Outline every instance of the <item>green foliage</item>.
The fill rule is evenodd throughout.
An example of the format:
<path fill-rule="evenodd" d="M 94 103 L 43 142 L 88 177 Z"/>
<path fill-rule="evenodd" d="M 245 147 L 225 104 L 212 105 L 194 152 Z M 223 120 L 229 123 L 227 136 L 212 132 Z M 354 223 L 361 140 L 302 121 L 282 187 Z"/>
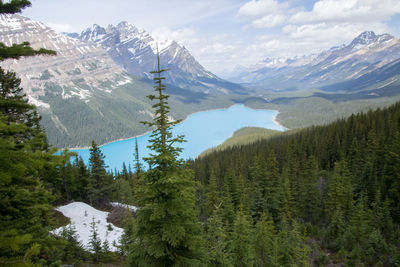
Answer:
<path fill-rule="evenodd" d="M 232 266 L 232 255 L 229 250 L 229 235 L 225 226 L 222 220 L 222 215 L 221 217 L 219 206 L 217 206 L 212 214 L 209 218 L 207 224 L 207 230 L 206 241 L 208 252 L 208 266 Z"/>
<path fill-rule="evenodd" d="M 277 252 L 277 247 L 275 228 L 271 217 L 267 217 L 265 213 L 263 213 L 260 219 L 257 223 L 255 230 L 254 240 L 255 256 L 255 266 L 279 266 L 278 261 L 279 263 L 279 255 L 275 252 Z"/>
<path fill-rule="evenodd" d="M 0 205 L 1 209 L 0 220 L 0 256 L 5 262 L 8 257 L 11 260 L 19 257 L 25 260 L 29 252 L 37 240 L 45 238 L 47 234 L 45 226 L 47 225 L 46 214 L 50 206 L 50 202 L 53 198 L 43 186 L 40 176 L 41 171 L 44 171 L 44 167 L 47 161 L 52 158 L 50 154 L 34 148 L 37 147 L 46 147 L 41 133 L 35 130 L 34 131 L 25 124 L 11 122 L 7 122 L 9 119 L 1 113 L 0 118 L 0 181 L 1 186 L 0 193 Z M 37 136 L 32 134 L 37 132 Z"/>
<path fill-rule="evenodd" d="M 267 139 L 282 133 L 279 131 L 262 128 L 254 127 L 244 127 L 234 132 L 233 136 L 226 140 L 221 144 L 214 148 L 209 149 L 203 152 L 199 156 L 201 157 L 206 155 L 215 151 L 224 150 L 232 147 L 250 144 L 258 141 L 263 139 Z"/>
<path fill-rule="evenodd" d="M 91 233 L 89 241 L 89 246 L 90 250 L 93 254 L 93 260 L 97 262 L 100 260 L 100 256 L 102 251 L 102 246 L 101 241 L 98 235 L 98 230 L 96 226 L 96 223 L 93 216 L 92 221 L 90 227 L 91 225 Z"/>
<path fill-rule="evenodd" d="M 23 56 L 47 55 L 56 55 L 55 51 L 42 48 L 36 50 L 30 47 L 30 43 L 28 42 L 24 42 L 21 44 L 14 44 L 10 47 L 6 46 L 2 43 L 0 41 L 0 60 L 8 59 L 9 58 L 18 59 Z"/>
<path fill-rule="evenodd" d="M 96 205 L 107 204 L 110 200 L 111 195 L 112 183 L 113 179 L 111 174 L 108 174 L 106 170 L 107 166 L 105 164 L 104 159 L 105 157 L 97 145 L 93 140 L 92 142 L 92 146 L 90 149 L 90 156 L 89 161 L 90 175 L 88 181 L 88 192 L 89 200 L 90 204 L 98 204 Z"/>
<path fill-rule="evenodd" d="M 232 237 L 231 251 L 233 260 L 232 261 L 234 266 L 253 266 L 254 254 L 251 237 L 252 237 L 252 228 L 248 216 L 244 213 L 242 209 L 240 209 L 235 219 Z"/>
<path fill-rule="evenodd" d="M 71 224 L 66 227 L 63 227 L 63 229 L 61 233 L 61 237 L 64 239 L 65 243 L 63 250 L 64 251 L 62 259 L 65 262 L 77 262 L 80 260 L 85 259 L 84 251 L 83 248 L 82 244 L 78 241 L 78 235 L 77 235 L 75 227 Z"/>
<path fill-rule="evenodd" d="M 0 1 L 0 13 L 4 14 L 5 13 L 11 14 L 20 12 L 25 8 L 31 6 L 31 5 L 30 1 L 26 0 L 12 0 L 5 3 L 2 2 L 4 1 Z"/>
<path fill-rule="evenodd" d="M 342 119 L 325 126 L 312 127 L 275 136 L 255 143 L 214 152 L 196 159 L 193 163 L 196 178 L 205 186 L 198 198 L 212 199 L 219 195 L 221 203 L 221 211 L 225 232 L 233 231 L 232 220 L 240 213 L 234 204 L 247 199 L 255 227 L 249 227 L 254 233 L 255 262 L 260 266 L 307 266 L 312 262 L 316 264 L 328 264 L 331 260 L 350 266 L 395 266 L 399 257 L 398 247 L 400 241 L 397 229 L 400 229 L 399 208 L 399 188 L 400 122 L 400 103 L 388 108 L 350 116 L 347 120 Z M 208 209 L 203 209 L 201 217 L 210 218 L 214 212 L 210 204 Z M 266 227 L 264 212 L 272 219 Z M 272 258 L 263 256 L 266 249 Z M 225 177 L 223 183 L 214 177 Z M 266 241 L 260 241 L 264 235 Z"/>
<path fill-rule="evenodd" d="M 168 96 L 163 93 L 165 87 L 162 83 L 161 73 L 165 71 L 158 66 L 157 71 L 153 72 L 157 76 L 154 78 L 156 94 L 148 96 L 150 100 L 158 100 L 153 106 L 155 113 L 154 122 L 145 122 L 150 126 L 156 128 L 152 131 L 149 148 L 153 151 L 146 160 L 150 168 L 140 179 L 137 190 L 135 194 L 140 208 L 137 212 L 135 226 L 129 253 L 130 263 L 133 266 L 198 266 L 203 265 L 203 244 L 201 228 L 197 218 L 197 212 L 195 206 L 195 183 L 193 179 L 193 173 L 189 170 L 184 168 L 183 162 L 177 159 L 181 149 L 173 144 L 183 142 L 183 136 L 172 137 L 171 127 L 175 125 L 178 121 L 170 121 L 168 117 L 169 107 L 167 102 Z"/>

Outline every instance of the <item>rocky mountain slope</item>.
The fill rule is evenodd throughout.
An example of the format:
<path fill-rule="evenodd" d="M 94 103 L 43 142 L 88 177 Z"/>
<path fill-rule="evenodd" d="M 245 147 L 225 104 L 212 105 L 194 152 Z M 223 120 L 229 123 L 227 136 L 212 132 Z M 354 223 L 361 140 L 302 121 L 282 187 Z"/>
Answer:
<path fill-rule="evenodd" d="M 58 34 L 48 27 L 39 22 L 33 21 L 25 17 L 17 15 L 10 15 L 0 14 L 0 41 L 6 45 L 28 41 L 32 47 L 37 48 L 43 47 L 57 51 L 57 56 L 42 56 L 22 58 L 19 60 L 8 60 L 1 63 L 2 68 L 11 69 L 19 74 L 22 79 L 22 86 L 29 97 L 30 101 L 38 106 L 45 108 L 50 109 L 50 104 L 39 98 L 44 96 L 48 93 L 46 89 L 51 85 L 57 86 L 61 90 L 60 94 L 61 98 L 66 99 L 76 96 L 80 99 L 88 102 L 95 91 L 112 92 L 112 87 L 106 88 L 101 84 L 114 81 L 115 86 L 128 83 L 132 80 L 126 73 L 109 58 L 106 52 L 96 46 L 81 42 L 63 35 Z M 55 94 L 54 89 L 51 93 Z"/>
<path fill-rule="evenodd" d="M 17 72 L 21 80 L 21 85 L 27 95 L 29 102 L 37 106 L 43 118 L 42 123 L 48 136 L 50 143 L 59 147 L 89 145 L 92 139 L 99 143 L 105 142 L 142 133 L 148 129 L 139 122 L 151 119 L 152 112 L 151 105 L 147 100 L 145 96 L 153 90 L 151 82 L 133 78 L 122 68 L 115 63 L 104 49 L 57 33 L 43 24 L 18 15 L 4 15 L 0 16 L 0 41 L 7 45 L 29 41 L 34 48 L 43 47 L 57 51 L 57 56 L 41 56 L 22 58 L 18 60 L 7 60 L 0 63 L 0 67 Z"/>
<path fill-rule="evenodd" d="M 42 117 L 42 122 L 51 144 L 60 147 L 88 146 L 93 139 L 99 144 L 144 133 L 150 129 L 139 122 L 152 120 L 152 105 L 146 96 L 153 92 L 153 81 L 145 77 L 151 77 L 149 73 L 154 67 L 154 42 L 148 34 L 124 23 L 113 30 L 118 41 L 107 37 L 102 41 L 120 45 L 106 50 L 98 43 L 89 41 L 98 39 L 104 33 L 97 31 L 91 35 L 87 32 L 86 37 L 81 40 L 57 33 L 41 23 L 19 15 L 0 15 L 0 41 L 7 45 L 28 41 L 34 49 L 43 47 L 57 51 L 57 56 L 42 56 L 22 58 L 18 60 L 8 60 L 0 62 L 2 68 L 15 71 L 21 79 L 21 86 L 27 95 L 29 102 L 37 106 Z M 170 101 L 172 116 L 176 118 L 185 118 L 188 114 L 202 110 L 228 106 L 233 103 L 228 89 L 218 83 L 230 84 L 214 76 L 199 65 L 195 65 L 196 61 L 185 49 L 173 42 L 166 46 L 160 45 L 163 68 L 169 67 L 179 69 L 184 76 L 174 75 L 175 84 L 180 84 L 179 79 L 192 75 L 194 86 L 189 86 L 190 80 L 186 83 L 190 89 L 183 88 L 173 85 L 167 86 L 167 93 L 171 95 Z M 134 42 L 137 42 L 135 57 L 124 58 L 123 54 L 132 51 Z M 132 60 L 132 68 L 138 63 L 137 73 L 130 69 L 131 74 L 124 69 L 124 64 L 128 66 Z M 176 52 L 180 63 L 171 63 Z M 207 84 L 207 76 L 214 82 L 209 87 Z M 117 52 L 121 51 L 118 61 L 111 56 L 118 57 Z M 135 39 L 130 36 L 134 34 L 139 36 Z M 169 62 L 167 67 L 163 62 Z"/>
<path fill-rule="evenodd" d="M 400 58 L 400 40 L 388 34 L 377 35 L 373 32 L 367 31 L 362 33 L 351 42 L 350 44 L 332 48 L 319 54 L 315 54 L 301 57 L 285 59 L 266 59 L 259 63 L 236 75 L 231 79 L 236 82 L 247 83 L 257 86 L 261 86 L 265 89 L 279 90 L 290 89 L 294 90 L 299 89 L 312 89 L 319 88 L 341 82 L 360 79 L 363 75 L 369 75 L 376 71 Z M 389 78 L 398 79 L 393 76 Z"/>
<path fill-rule="evenodd" d="M 77 38 L 83 42 L 99 45 L 106 50 L 114 61 L 132 75 L 143 77 L 151 77 L 150 71 L 154 70 L 157 51 L 157 45 L 160 55 L 160 59 L 164 64 L 164 68 L 171 69 L 166 74 L 167 82 L 182 88 L 193 91 L 209 93 L 243 93 L 245 89 L 236 84 L 228 82 L 218 77 L 204 68 L 190 53 L 184 46 L 179 45 L 176 41 L 168 40 L 162 42 L 158 42 L 144 30 L 136 27 L 124 21 L 115 26 L 111 25 L 105 28 L 95 24 L 78 35 Z"/>

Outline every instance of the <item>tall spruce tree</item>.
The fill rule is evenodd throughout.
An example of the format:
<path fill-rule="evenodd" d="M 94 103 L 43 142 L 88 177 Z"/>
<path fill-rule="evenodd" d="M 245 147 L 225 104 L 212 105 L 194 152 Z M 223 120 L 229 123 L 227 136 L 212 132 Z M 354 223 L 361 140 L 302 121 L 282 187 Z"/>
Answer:
<path fill-rule="evenodd" d="M 34 106 L 28 104 L 27 100 L 20 87 L 20 81 L 13 72 L 0 69 L 0 262 L 0 266 L 15 265 L 30 265 L 35 256 L 40 252 L 40 243 L 49 236 L 45 227 L 48 223 L 45 218 L 52 199 L 51 194 L 44 188 L 42 178 L 46 164 L 54 158 L 48 151 L 47 139 L 39 124 L 40 118 Z M 22 56 L 31 56 L 41 54 L 54 54 L 56 52 L 44 49 L 36 50 L 32 49 L 27 42 L 20 44 L 14 44 L 9 47 L 0 42 L 0 61 L 10 58 L 18 59 Z M 29 0 L 13 0 L 5 3 L 0 0 L 0 14 L 11 14 L 20 12 L 24 8 L 31 5 Z"/>
<path fill-rule="evenodd" d="M 237 213 L 236 218 L 234 224 L 231 243 L 232 243 L 231 247 L 231 251 L 233 259 L 233 265 L 242 267 L 253 266 L 254 260 L 254 249 L 252 245 L 252 235 L 253 237 L 252 229 L 250 221 L 248 217 L 243 210 L 241 206 L 240 209 Z"/>
<path fill-rule="evenodd" d="M 88 184 L 88 188 L 89 198 L 90 204 L 103 204 L 107 203 L 110 199 L 111 194 L 112 176 L 108 174 L 106 170 L 107 166 L 104 161 L 105 156 L 103 154 L 100 149 L 94 141 L 92 141 L 92 146 L 90 149 L 90 156 L 89 160 L 90 174 Z"/>
<path fill-rule="evenodd" d="M 229 237 L 227 232 L 227 228 L 223 225 L 222 217 L 220 211 L 220 206 L 215 206 L 212 215 L 208 218 L 207 227 L 207 234 L 206 238 L 208 251 L 208 266 L 226 266 L 224 267 L 232 266 L 231 260 L 231 255 L 229 251 L 229 245 L 228 241 Z"/>
<path fill-rule="evenodd" d="M 195 184 L 192 172 L 184 167 L 184 161 L 177 159 L 182 149 L 173 145 L 183 142 L 183 136 L 174 137 L 170 129 L 180 121 L 171 121 L 168 116 L 170 108 L 167 101 L 169 96 L 164 94 L 165 86 L 161 83 L 164 78 L 160 76 L 167 69 L 161 69 L 158 54 L 157 57 L 157 70 L 152 72 L 156 77 L 154 77 L 156 94 L 147 96 L 151 100 L 158 100 L 153 106 L 155 110 L 155 117 L 153 122 L 144 122 L 154 129 L 151 135 L 149 147 L 153 152 L 145 159 L 150 168 L 142 177 L 136 194 L 139 207 L 137 214 L 133 242 L 130 248 L 130 266 L 203 266 L 203 244 L 201 228 L 197 218 L 198 213 L 195 207 Z"/>
<path fill-rule="evenodd" d="M 260 219 L 257 223 L 256 226 L 254 239 L 255 259 L 255 266 L 261 266 L 259 267 L 269 266 L 278 266 L 278 260 L 274 251 L 276 251 L 275 245 L 276 245 L 275 241 L 276 237 L 275 229 L 273 223 L 272 218 L 263 213 Z"/>

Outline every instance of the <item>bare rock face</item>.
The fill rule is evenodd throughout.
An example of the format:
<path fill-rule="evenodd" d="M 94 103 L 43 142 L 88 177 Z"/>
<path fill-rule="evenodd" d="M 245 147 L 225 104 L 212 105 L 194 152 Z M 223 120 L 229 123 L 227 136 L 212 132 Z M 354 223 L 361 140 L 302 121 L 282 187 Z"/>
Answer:
<path fill-rule="evenodd" d="M 124 21 L 115 26 L 111 25 L 105 28 L 98 25 L 94 25 L 81 33 L 77 38 L 81 41 L 99 45 L 106 50 L 111 57 L 117 64 L 121 66 L 129 73 L 136 76 L 151 78 L 150 72 L 154 70 L 156 66 L 156 55 L 158 49 L 163 69 L 167 68 L 171 70 L 165 73 L 167 79 L 166 82 L 191 91 L 200 91 L 204 93 L 225 93 L 230 90 L 241 90 L 241 87 L 223 80 L 204 68 L 190 53 L 186 48 L 180 45 L 176 41 L 170 40 L 158 42 L 144 30 L 136 27 Z"/>
<path fill-rule="evenodd" d="M 57 56 L 39 56 L 22 58 L 18 60 L 8 60 L 1 62 L 1 66 L 6 69 L 10 69 L 18 73 L 22 81 L 22 86 L 29 97 L 31 103 L 46 108 L 50 108 L 48 103 L 39 100 L 39 97 L 49 93 L 60 95 L 63 99 L 76 96 L 85 101 L 90 101 L 90 96 L 98 90 L 108 92 L 112 91 L 112 87 L 105 87 L 101 85 L 107 82 L 120 83 L 129 82 L 130 78 L 121 67 L 117 66 L 104 50 L 94 45 L 81 42 L 79 40 L 57 33 L 50 28 L 40 23 L 19 15 L 10 15 L 0 14 L 0 41 L 7 45 L 27 41 L 35 48 L 45 48 L 57 51 Z M 58 92 L 49 90 L 52 85 L 56 85 L 60 89 Z"/>

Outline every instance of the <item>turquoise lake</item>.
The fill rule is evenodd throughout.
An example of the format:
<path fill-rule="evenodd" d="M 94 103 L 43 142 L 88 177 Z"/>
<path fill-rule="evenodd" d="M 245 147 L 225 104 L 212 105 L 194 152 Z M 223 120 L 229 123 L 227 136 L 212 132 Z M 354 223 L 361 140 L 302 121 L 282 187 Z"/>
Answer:
<path fill-rule="evenodd" d="M 184 149 L 180 156 L 184 159 L 193 159 L 206 149 L 214 147 L 226 140 L 238 129 L 249 126 L 260 127 L 283 131 L 285 128 L 273 122 L 278 112 L 273 110 L 257 110 L 249 108 L 242 104 L 237 104 L 228 108 L 212 110 L 191 114 L 182 122 L 173 128 L 173 135 L 185 135 L 186 142 L 178 145 Z M 100 147 L 105 157 L 105 162 L 108 166 L 109 170 L 121 170 L 123 161 L 128 166 L 129 163 L 133 166 L 135 143 L 135 138 L 112 142 Z M 148 140 L 151 133 L 137 137 L 140 158 L 145 157 L 149 155 Z M 84 160 L 87 165 L 90 154 L 89 149 L 70 150 L 77 152 Z"/>

